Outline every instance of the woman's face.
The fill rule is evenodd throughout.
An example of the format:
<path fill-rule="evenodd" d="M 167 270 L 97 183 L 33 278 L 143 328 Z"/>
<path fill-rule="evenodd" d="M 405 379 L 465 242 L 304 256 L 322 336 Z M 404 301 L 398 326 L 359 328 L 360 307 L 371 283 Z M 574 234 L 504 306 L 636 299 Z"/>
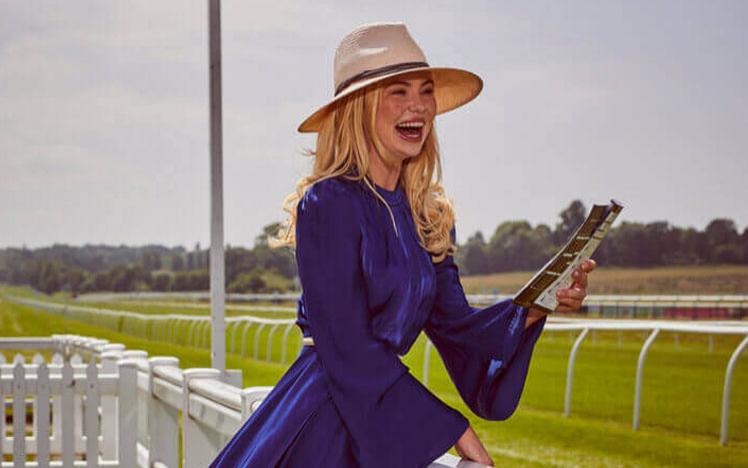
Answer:
<path fill-rule="evenodd" d="M 415 74 L 396 77 L 384 83 L 381 94 L 375 122 L 376 133 L 384 148 L 391 154 L 403 161 L 409 158 L 418 156 L 431 129 L 436 110 L 436 103 L 434 93 L 434 83 L 428 74 Z"/>

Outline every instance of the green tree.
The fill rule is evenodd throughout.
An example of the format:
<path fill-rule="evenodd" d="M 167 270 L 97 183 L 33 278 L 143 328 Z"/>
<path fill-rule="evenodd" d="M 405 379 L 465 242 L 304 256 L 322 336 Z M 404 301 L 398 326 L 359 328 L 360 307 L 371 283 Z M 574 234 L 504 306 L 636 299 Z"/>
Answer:
<path fill-rule="evenodd" d="M 570 205 L 559 214 L 560 220 L 553 234 L 553 241 L 558 246 L 564 245 L 567 241 L 576 230 L 584 221 L 587 215 L 587 211 L 583 203 L 579 200 L 573 200 Z"/>

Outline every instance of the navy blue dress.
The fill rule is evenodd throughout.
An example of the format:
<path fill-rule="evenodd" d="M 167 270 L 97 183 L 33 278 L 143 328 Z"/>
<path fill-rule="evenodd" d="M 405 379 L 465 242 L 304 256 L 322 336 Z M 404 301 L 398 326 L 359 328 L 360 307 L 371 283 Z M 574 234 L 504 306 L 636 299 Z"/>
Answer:
<path fill-rule="evenodd" d="M 514 411 L 521 396 L 532 352 L 544 325 L 545 317 L 524 330 L 527 309 L 506 300 L 481 309 L 468 305 L 452 255 L 436 265 L 419 244 L 408 201 L 400 185 L 393 191 L 374 186 L 392 209 L 400 237 L 396 235 L 388 210 L 364 184 L 339 177 L 318 181 L 306 191 L 297 208 L 296 255 L 302 289 L 296 322 L 304 336 L 313 336 L 314 346 L 306 346 L 272 391 L 211 464 L 212 468 L 245 467 L 424 467 L 450 449 L 470 424 L 462 414 L 442 402 L 409 373 L 409 368 L 401 361 L 423 329 L 438 351 L 462 398 L 475 414 L 489 420 L 506 420 Z"/>

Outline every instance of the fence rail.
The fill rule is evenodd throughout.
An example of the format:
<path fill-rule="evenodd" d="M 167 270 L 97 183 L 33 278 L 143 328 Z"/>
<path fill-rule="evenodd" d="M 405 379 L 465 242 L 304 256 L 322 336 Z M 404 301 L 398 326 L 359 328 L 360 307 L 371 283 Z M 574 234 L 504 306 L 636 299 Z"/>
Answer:
<path fill-rule="evenodd" d="M 637 365 L 632 422 L 632 430 L 639 430 L 640 406 L 642 395 L 643 370 L 649 350 L 660 332 L 704 334 L 710 337 L 714 335 L 733 335 L 746 337 L 733 352 L 726 368 L 722 393 L 720 443 L 726 446 L 728 439 L 728 420 L 733 376 L 738 358 L 748 345 L 748 321 L 678 321 L 631 319 L 582 319 L 558 317 L 550 317 L 544 329 L 548 332 L 562 332 L 579 333 L 569 355 L 564 400 L 564 415 L 569 416 L 571 412 L 574 372 L 577 353 L 588 335 L 597 331 L 641 331 L 650 335 L 641 348 Z M 208 347 L 210 320 L 208 316 L 177 314 L 153 315 L 75 305 L 60 304 L 24 298 L 7 297 L 17 302 L 92 323 L 101 326 L 111 326 L 115 323 L 122 327 L 123 332 L 129 327 L 122 323 L 106 321 L 113 318 L 124 319 L 140 323 L 140 328 L 145 330 L 148 338 L 204 347 Z M 280 363 L 287 363 L 290 331 L 295 330 L 295 340 L 300 348 L 301 335 L 293 319 L 272 319 L 249 316 L 233 316 L 226 319 L 226 329 L 229 351 L 247 357 L 258 359 L 263 330 L 267 330 L 265 360 L 273 361 L 273 344 L 279 330 L 283 330 L 280 347 L 280 356 L 274 355 Z M 433 344 L 426 339 L 422 382 L 428 386 Z M 742 300 L 748 296 L 720 296 L 726 301 L 722 304 L 742 304 Z M 669 302 L 683 304 L 688 303 L 685 298 Z M 162 323 L 162 327 L 153 326 L 154 323 Z M 673 298 L 670 296 L 656 296 L 660 298 Z M 236 344 L 241 342 L 241 350 Z M 637 302 L 629 299 L 628 303 Z"/>
<path fill-rule="evenodd" d="M 600 317 L 684 318 L 705 319 L 723 318 L 742 319 L 748 317 L 748 295 L 589 295 L 580 313 Z M 170 301 L 183 300 L 208 303 L 210 295 L 206 292 L 127 292 L 123 293 L 92 293 L 81 295 L 77 300 L 81 302 L 102 302 L 124 300 Z M 295 302 L 300 298 L 297 293 L 273 294 L 227 294 L 227 300 L 233 302 L 232 307 L 245 310 L 257 309 L 257 307 L 239 305 L 238 303 L 284 303 Z M 510 296 L 494 294 L 468 294 L 468 301 L 473 304 L 492 304 Z M 294 312 L 295 308 L 269 306 L 273 310 Z M 200 307 L 200 305 L 179 304 L 183 307 Z M 267 304 L 261 309 L 268 310 Z"/>

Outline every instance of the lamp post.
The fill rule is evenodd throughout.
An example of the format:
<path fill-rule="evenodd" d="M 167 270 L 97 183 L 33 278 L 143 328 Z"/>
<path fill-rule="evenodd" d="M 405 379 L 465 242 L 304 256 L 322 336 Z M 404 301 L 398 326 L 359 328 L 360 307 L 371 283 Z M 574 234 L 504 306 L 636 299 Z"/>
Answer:
<path fill-rule="evenodd" d="M 210 157 L 211 211 L 210 280 L 211 302 L 211 365 L 225 375 L 226 369 L 225 346 L 225 277 L 223 218 L 223 181 L 222 158 L 222 105 L 221 82 L 221 53 L 220 0 L 208 0 L 209 20 L 209 79 L 210 101 Z"/>

